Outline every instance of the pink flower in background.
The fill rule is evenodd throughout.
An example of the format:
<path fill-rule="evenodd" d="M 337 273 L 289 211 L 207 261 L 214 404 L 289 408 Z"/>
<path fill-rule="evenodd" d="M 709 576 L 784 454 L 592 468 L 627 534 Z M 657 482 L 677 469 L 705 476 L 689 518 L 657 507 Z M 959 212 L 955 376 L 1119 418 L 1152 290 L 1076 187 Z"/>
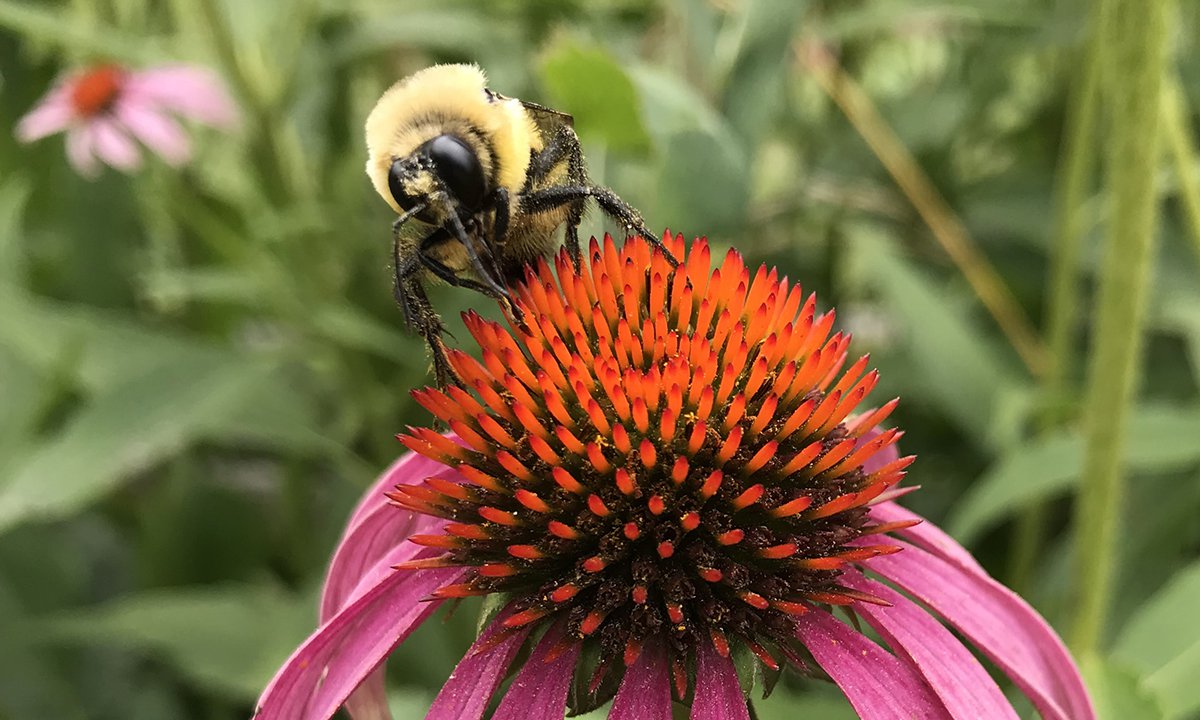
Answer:
<path fill-rule="evenodd" d="M 426 720 L 481 720 L 506 677 L 514 675 L 491 720 L 552 720 L 611 701 L 610 720 L 672 720 L 675 702 L 689 704 L 691 720 L 750 720 L 736 657 L 773 670 L 784 667 L 835 683 L 862 719 L 909 719 L 1016 720 L 1017 713 L 967 642 L 1012 680 L 1047 720 L 1091 720 L 1096 717 L 1076 666 L 1052 628 L 1023 600 L 991 578 L 969 554 L 942 531 L 893 502 L 911 458 L 898 457 L 899 430 L 880 428 L 897 402 L 851 415 L 877 382 L 864 357 L 843 370 L 850 338 L 832 331 L 833 313 L 817 313 L 815 299 L 764 267 L 754 274 L 732 250 L 713 272 L 708 245 L 663 239 L 681 263 L 676 268 L 641 238 L 593 247 L 579 270 L 564 251 L 557 259 L 557 278 L 545 262 L 513 292 L 522 317 L 502 325 L 470 314 L 466 326 L 482 349 L 481 360 L 453 349 L 448 356 L 462 386 L 417 391 L 416 399 L 454 433 L 412 427 L 401 439 L 412 450 L 379 478 L 352 515 L 331 563 L 319 609 L 322 624 L 287 660 L 261 697 L 256 720 L 327 720 L 344 704 L 356 720 L 388 718 L 382 665 L 389 653 L 446 600 L 501 592 L 506 599 L 435 698 Z M 882 642 L 859 630 L 868 625 Z"/>
<path fill-rule="evenodd" d="M 219 128 L 231 128 L 237 123 L 237 111 L 220 78 L 210 70 L 196 66 L 177 65 L 137 71 L 111 65 L 98 65 L 69 75 L 55 86 L 17 125 L 16 138 L 27 143 L 65 130 L 68 161 L 82 175 L 95 178 L 102 162 L 125 172 L 136 170 L 141 164 L 140 143 L 172 165 L 182 165 L 190 156 L 190 140 L 174 116 Z"/>

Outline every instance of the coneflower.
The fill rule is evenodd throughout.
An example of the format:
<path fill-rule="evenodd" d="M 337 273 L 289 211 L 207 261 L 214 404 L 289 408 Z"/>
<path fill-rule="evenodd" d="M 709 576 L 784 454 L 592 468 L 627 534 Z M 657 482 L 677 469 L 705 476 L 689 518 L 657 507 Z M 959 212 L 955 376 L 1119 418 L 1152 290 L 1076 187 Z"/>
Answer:
<path fill-rule="evenodd" d="M 237 111 L 221 80 L 213 71 L 200 66 L 172 65 L 142 70 L 131 69 L 112 64 L 97 64 L 65 75 L 18 124 L 15 135 L 21 142 L 28 143 L 65 130 L 68 160 L 78 173 L 88 178 L 98 176 L 101 161 L 122 171 L 132 172 L 141 165 L 140 143 L 172 165 L 180 165 L 190 158 L 190 138 L 177 121 L 177 117 L 220 128 L 230 128 L 237 123 Z"/>
<path fill-rule="evenodd" d="M 854 415 L 877 381 L 864 356 L 845 368 L 849 342 L 810 296 L 763 266 L 753 273 L 732 250 L 713 271 L 708 244 L 667 236 L 664 242 L 681 262 L 676 268 L 642 239 L 595 243 L 578 271 L 565 253 L 531 271 L 517 289 L 508 327 L 468 314 L 467 327 L 482 349 L 480 360 L 458 350 L 449 355 L 462 387 L 419 390 L 415 396 L 452 434 L 414 427 L 399 438 L 411 450 L 374 487 L 352 518 L 326 580 L 321 626 L 285 665 L 260 700 L 260 718 L 328 718 L 345 702 L 356 718 L 387 717 L 380 665 L 391 650 L 444 600 L 490 594 L 500 609 L 439 694 L 427 716 L 433 720 L 481 719 L 506 675 L 516 673 L 492 718 L 530 720 L 563 718 L 574 681 L 587 690 L 573 698 L 574 711 L 613 701 L 610 719 L 670 720 L 674 702 L 690 705 L 694 720 L 750 717 L 732 657 L 739 652 L 773 671 L 785 666 L 835 682 L 863 718 L 1016 718 L 1010 703 L 971 652 L 913 597 L 967 637 L 1023 690 L 1045 718 L 1083 720 L 1095 716 L 1076 668 L 1055 634 L 1028 605 L 987 576 L 967 552 L 938 530 L 890 501 L 912 458 L 897 457 L 898 430 L 881 428 L 897 401 Z M 886 648 L 837 618 L 838 612 L 873 627 Z M 520 668 L 511 667 L 523 645 L 532 650 Z"/>

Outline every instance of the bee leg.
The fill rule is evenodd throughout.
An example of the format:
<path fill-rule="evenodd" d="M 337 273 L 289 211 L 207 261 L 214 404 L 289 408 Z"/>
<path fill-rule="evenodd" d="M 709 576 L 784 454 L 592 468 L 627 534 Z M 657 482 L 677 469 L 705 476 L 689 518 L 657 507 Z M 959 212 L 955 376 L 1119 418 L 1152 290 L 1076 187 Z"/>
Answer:
<path fill-rule="evenodd" d="M 450 285 L 470 289 L 490 297 L 498 298 L 499 297 L 491 286 L 471 279 L 458 276 L 454 270 L 429 254 L 431 247 L 447 239 L 450 235 L 444 230 L 439 228 L 420 242 L 414 261 L 425 267 Z"/>
<path fill-rule="evenodd" d="M 510 295 L 507 289 L 500 284 L 497 278 L 498 269 L 490 269 L 485 266 L 473 239 L 466 231 L 460 218 L 456 214 L 450 213 L 450 223 L 455 235 L 466 251 L 473 268 L 485 287 L 491 292 L 485 293 L 495 297 L 508 300 Z M 489 253 L 489 258 L 495 267 L 494 257 Z M 485 246 L 484 251 L 489 252 Z"/>
<path fill-rule="evenodd" d="M 583 155 L 578 137 L 571 127 L 563 126 L 558 128 L 548 141 L 542 151 L 533 156 L 529 172 L 529 187 L 545 179 L 561 162 L 565 158 L 567 162 L 566 180 L 570 185 L 589 185 Z M 582 201 L 573 203 L 569 209 L 566 224 L 564 244 L 578 271 L 582 255 L 579 237 L 579 227 L 582 222 L 584 205 Z"/>
<path fill-rule="evenodd" d="M 433 309 L 423 288 L 415 275 L 421 266 L 418 256 L 411 256 L 401 261 L 398 236 L 393 247 L 395 277 L 394 296 L 404 315 L 407 324 L 424 339 L 431 355 L 436 381 L 440 387 L 463 384 L 449 361 L 446 347 L 441 338 L 445 331 L 440 318 Z"/>
<path fill-rule="evenodd" d="M 594 199 L 603 212 L 622 223 L 626 230 L 631 230 L 659 249 L 673 266 L 678 266 L 678 261 L 660 239 L 649 231 L 639 213 L 608 188 L 591 185 L 571 185 L 548 188 L 525 196 L 522 201 L 523 210 L 532 213 L 546 212 L 570 202 L 588 198 Z"/>
<path fill-rule="evenodd" d="M 492 286 L 471 279 L 458 276 L 455 271 L 440 261 L 428 254 L 429 247 L 442 241 L 449 235 L 440 229 L 424 239 L 419 246 L 416 256 L 416 261 L 450 285 L 470 289 L 502 302 L 507 306 L 513 316 L 518 320 L 522 318 L 522 313 L 517 305 L 513 303 L 510 295 L 506 292 L 502 295 L 497 294 Z"/>
<path fill-rule="evenodd" d="M 510 197 L 507 188 L 500 187 L 495 189 L 491 200 L 494 212 L 492 233 L 497 247 L 503 247 L 506 241 L 510 217 Z"/>

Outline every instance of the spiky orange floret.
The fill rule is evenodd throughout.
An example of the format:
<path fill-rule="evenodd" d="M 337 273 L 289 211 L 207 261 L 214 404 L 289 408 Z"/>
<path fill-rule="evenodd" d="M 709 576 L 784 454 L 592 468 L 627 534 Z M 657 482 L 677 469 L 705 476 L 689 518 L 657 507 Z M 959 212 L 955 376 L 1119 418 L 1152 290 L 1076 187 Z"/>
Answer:
<path fill-rule="evenodd" d="M 667 235 L 663 242 L 681 262 L 677 268 L 640 238 L 617 249 L 610 238 L 594 243 L 578 271 L 564 251 L 552 267 L 543 261 L 513 291 L 517 312 L 506 327 L 469 313 L 464 321 L 482 350 L 480 361 L 452 350 L 449 359 L 465 388 L 419 390 L 417 399 L 461 438 L 465 448 L 422 428 L 401 438 L 413 450 L 459 470 L 466 480 L 460 487 L 435 480 L 391 494 L 393 503 L 451 520 L 444 537 L 421 536 L 417 542 L 446 550 L 445 561 L 476 568 L 463 583 L 442 590 L 441 598 L 504 591 L 522 598 L 509 626 L 564 617 L 575 638 L 598 638 L 602 658 L 631 662 L 646 639 L 661 639 L 676 657 L 687 657 L 694 642 L 711 642 L 724 655 L 731 641 L 740 642 L 771 666 L 771 646 L 789 655 L 793 620 L 813 603 L 840 604 L 874 600 L 837 583 L 842 566 L 893 550 L 895 546 L 855 544 L 861 536 L 880 533 L 867 519 L 867 504 L 901 479 L 907 459 L 865 475 L 862 465 L 900 437 L 895 430 L 862 439 L 896 407 L 893 401 L 847 425 L 845 421 L 877 383 L 863 356 L 842 373 L 850 338 L 833 330 L 833 311 L 818 313 L 816 299 L 763 266 L 752 274 L 734 250 L 712 271 L 709 245 Z"/>

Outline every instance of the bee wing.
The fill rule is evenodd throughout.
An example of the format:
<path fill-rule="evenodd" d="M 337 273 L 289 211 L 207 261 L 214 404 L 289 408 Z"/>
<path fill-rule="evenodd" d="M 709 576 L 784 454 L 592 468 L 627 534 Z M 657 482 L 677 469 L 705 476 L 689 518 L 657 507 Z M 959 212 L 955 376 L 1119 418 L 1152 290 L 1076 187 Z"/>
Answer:
<path fill-rule="evenodd" d="M 543 137 L 550 138 L 561 127 L 573 128 L 573 116 L 538 104 L 526 101 L 520 101 L 535 123 Z"/>

